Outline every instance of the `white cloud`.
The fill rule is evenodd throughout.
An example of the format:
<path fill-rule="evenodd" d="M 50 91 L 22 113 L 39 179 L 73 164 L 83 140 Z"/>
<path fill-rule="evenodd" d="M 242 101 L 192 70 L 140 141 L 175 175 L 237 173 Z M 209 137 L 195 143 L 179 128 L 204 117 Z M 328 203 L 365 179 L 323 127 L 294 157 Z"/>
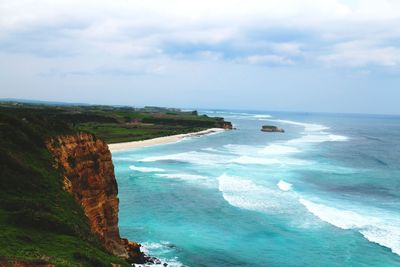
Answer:
<path fill-rule="evenodd" d="M 246 62 L 250 63 L 251 64 L 258 64 L 277 65 L 292 65 L 295 63 L 290 59 L 282 56 L 274 55 L 251 55 L 246 58 Z"/>
<path fill-rule="evenodd" d="M 271 47 L 275 50 L 273 51 L 279 52 L 284 54 L 293 55 L 300 55 L 303 53 L 302 50 L 303 44 L 296 42 L 285 42 L 281 43 L 275 43 L 271 44 Z"/>
<path fill-rule="evenodd" d="M 320 60 L 327 63 L 331 65 L 349 66 L 356 67 L 363 67 L 369 65 L 373 65 L 384 66 L 388 67 L 400 65 L 400 48 L 391 46 L 384 46 L 366 41 L 353 41 L 338 44 L 334 46 L 332 53 L 320 57 Z"/>
<path fill-rule="evenodd" d="M 385 44 L 400 38 L 400 1 L 394 0 L 220 0 L 168 0 L 112 0 L 60 0 L 56 1 L 50 0 L 0 0 L 0 51 L 8 49 L 19 52 L 38 53 L 42 50 L 50 49 L 75 55 L 106 55 L 120 57 L 146 57 L 175 56 L 176 52 L 172 49 L 175 45 L 180 55 L 186 53 L 190 56 L 203 54 L 215 60 L 243 58 L 250 64 L 268 64 L 290 65 L 303 58 L 318 59 L 323 63 L 336 64 L 341 61 L 353 66 L 373 64 L 377 65 L 394 66 L 398 65 L 397 54 L 400 44 Z M 44 36 L 42 40 L 31 38 L 40 30 Z M 361 39 L 374 44 L 370 46 L 356 42 Z"/>

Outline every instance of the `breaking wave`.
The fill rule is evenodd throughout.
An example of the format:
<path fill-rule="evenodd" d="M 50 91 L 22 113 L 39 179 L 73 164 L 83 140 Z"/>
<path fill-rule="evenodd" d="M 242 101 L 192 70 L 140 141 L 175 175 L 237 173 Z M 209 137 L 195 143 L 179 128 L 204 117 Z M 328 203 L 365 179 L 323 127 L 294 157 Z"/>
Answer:
<path fill-rule="evenodd" d="M 388 217 L 384 212 L 380 212 L 374 216 L 361 214 L 360 212 L 356 212 L 352 210 L 340 209 L 317 203 L 302 198 L 298 200 L 304 205 L 306 209 L 321 220 L 334 226 L 345 230 L 350 229 L 356 230 L 362 234 L 369 241 L 391 249 L 392 252 L 400 256 L 400 219 L 398 218 Z M 372 211 L 368 212 L 372 214 Z"/>
<path fill-rule="evenodd" d="M 295 206 L 290 204 L 295 202 L 295 195 L 290 194 L 260 185 L 258 185 L 254 182 L 246 178 L 224 174 L 218 177 L 218 189 L 222 194 L 224 199 L 231 205 L 239 208 L 263 212 L 280 213 L 292 213 Z"/>
<path fill-rule="evenodd" d="M 329 127 L 323 125 L 311 123 L 306 123 L 294 121 L 286 120 L 275 119 L 270 121 L 280 122 L 281 123 L 294 125 L 304 127 L 305 131 L 310 132 L 315 132 L 322 131 L 330 129 Z"/>
<path fill-rule="evenodd" d="M 270 115 L 254 115 L 254 118 L 261 119 L 267 119 L 273 117 Z"/>
<path fill-rule="evenodd" d="M 256 157 L 246 156 L 242 156 L 232 160 L 231 162 L 239 164 L 245 164 L 266 165 L 303 165 L 310 164 L 310 162 L 305 160 L 298 159 L 292 158 L 266 158 Z"/>
<path fill-rule="evenodd" d="M 292 154 L 301 152 L 301 150 L 299 148 L 291 146 L 275 144 L 272 144 L 267 146 L 260 151 L 260 153 L 270 155 L 281 155 Z"/>
<path fill-rule="evenodd" d="M 176 248 L 174 245 L 169 242 L 165 241 L 162 241 L 158 243 L 152 242 L 147 242 L 141 243 L 141 249 L 145 254 L 150 255 L 157 255 L 157 258 L 161 261 L 151 265 L 152 266 L 158 266 L 163 267 L 167 266 L 172 267 L 180 267 L 185 265 L 179 261 L 177 257 L 170 258 L 166 255 L 169 254 L 175 250 Z M 149 265 L 151 264 L 134 264 L 135 267 L 144 267 L 151 266 Z"/>
<path fill-rule="evenodd" d="M 130 168 L 128 169 L 141 172 L 164 172 L 165 170 L 160 168 L 146 167 L 139 167 L 132 165 L 128 167 Z"/>
<path fill-rule="evenodd" d="M 215 188 L 216 187 L 216 183 L 215 179 L 211 179 L 211 177 L 206 176 L 202 175 L 186 173 L 160 173 L 155 175 L 158 177 L 172 179 L 188 182 L 197 185 L 198 185 Z"/>
<path fill-rule="evenodd" d="M 326 133 L 323 133 L 319 134 L 308 134 L 296 139 L 289 140 L 288 143 L 291 144 L 311 143 L 333 142 L 338 142 L 347 141 L 349 137 L 344 136 L 331 134 Z"/>
<path fill-rule="evenodd" d="M 290 191 L 292 188 L 292 184 L 286 182 L 282 180 L 280 180 L 277 185 L 278 186 L 280 190 L 285 191 Z"/>
<path fill-rule="evenodd" d="M 216 154 L 199 152 L 195 151 L 191 151 L 189 152 L 179 153 L 166 155 L 162 156 L 155 156 L 149 157 L 139 160 L 140 162 L 144 162 L 167 161 L 171 161 L 184 162 L 201 165 L 208 165 L 212 164 L 225 163 L 229 161 L 230 157 Z"/>
<path fill-rule="evenodd" d="M 334 142 L 339 142 L 346 141 L 350 138 L 340 135 L 336 135 L 326 131 L 330 129 L 330 128 L 324 125 L 317 124 L 311 123 L 306 123 L 287 120 L 269 120 L 272 121 L 279 122 L 281 123 L 294 125 L 303 127 L 304 129 L 303 136 L 299 138 L 293 139 L 288 141 L 288 144 L 294 144 L 311 143 Z"/>

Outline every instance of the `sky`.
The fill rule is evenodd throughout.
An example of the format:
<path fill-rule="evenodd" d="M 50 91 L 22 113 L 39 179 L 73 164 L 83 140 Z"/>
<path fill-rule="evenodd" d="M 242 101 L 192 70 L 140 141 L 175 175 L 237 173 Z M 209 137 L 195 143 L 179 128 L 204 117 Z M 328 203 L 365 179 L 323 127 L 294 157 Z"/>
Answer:
<path fill-rule="evenodd" d="M 36 0 L 0 0 L 0 98 L 19 98 L 40 100 L 138 106 L 151 105 L 175 107 L 292 111 L 392 114 L 400 114 L 400 0 L 142 0 Z"/>

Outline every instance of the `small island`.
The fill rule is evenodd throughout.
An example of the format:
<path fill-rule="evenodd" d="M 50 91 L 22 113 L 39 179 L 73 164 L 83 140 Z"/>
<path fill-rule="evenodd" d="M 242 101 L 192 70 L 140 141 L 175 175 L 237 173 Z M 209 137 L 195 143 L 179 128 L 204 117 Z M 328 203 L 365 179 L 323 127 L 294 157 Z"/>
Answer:
<path fill-rule="evenodd" d="M 283 133 L 285 132 L 284 129 L 274 126 L 270 125 L 263 125 L 261 129 L 261 131 L 266 132 L 279 132 Z"/>

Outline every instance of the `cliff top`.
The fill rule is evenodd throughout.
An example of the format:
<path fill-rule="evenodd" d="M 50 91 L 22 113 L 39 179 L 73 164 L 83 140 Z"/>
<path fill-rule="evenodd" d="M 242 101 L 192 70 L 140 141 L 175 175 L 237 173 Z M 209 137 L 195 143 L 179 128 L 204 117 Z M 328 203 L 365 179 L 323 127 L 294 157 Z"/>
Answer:
<path fill-rule="evenodd" d="M 53 157 L 46 148 L 45 142 L 48 137 L 56 134 L 73 132 L 65 122 L 55 120 L 49 117 L 27 112 L 23 114 L 1 110 L 0 115 L 0 253 L 0 267 L 7 260 L 14 259 L 27 261 L 32 261 L 36 264 L 49 262 L 58 266 L 110 266 L 110 262 L 126 266 L 125 262 L 105 251 L 96 238 L 91 232 L 86 218 L 81 208 L 71 196 L 71 195 L 62 189 L 63 185 L 60 172 L 53 166 L 54 162 Z"/>
<path fill-rule="evenodd" d="M 133 141 L 149 139 L 164 136 L 200 131 L 210 128 L 230 128 L 231 124 L 218 117 L 209 117 L 205 115 L 199 116 L 196 111 L 185 112 L 178 109 L 149 107 L 141 108 L 102 106 L 75 105 L 71 106 L 62 105 L 58 106 L 54 105 L 32 104 L 13 102 L 0 102 L 0 112 L 5 113 L 12 113 L 21 118 L 28 114 L 48 120 L 52 120 L 61 122 L 67 126 L 59 129 L 62 133 L 65 129 L 69 128 L 75 131 L 82 131 L 91 133 L 104 140 L 108 143 L 113 143 Z"/>

